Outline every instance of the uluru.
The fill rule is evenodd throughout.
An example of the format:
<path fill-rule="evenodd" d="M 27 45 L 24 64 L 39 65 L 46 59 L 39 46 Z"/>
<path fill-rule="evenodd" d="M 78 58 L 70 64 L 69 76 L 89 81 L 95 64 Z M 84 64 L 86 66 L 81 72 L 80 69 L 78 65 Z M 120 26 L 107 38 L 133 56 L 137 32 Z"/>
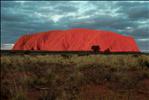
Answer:
<path fill-rule="evenodd" d="M 104 52 L 108 51 L 111 52 L 138 52 L 140 51 L 133 37 L 129 36 L 125 36 L 121 34 L 116 33 L 111 31 L 101 30 L 84 29 L 78 28 L 74 28 L 76 29 L 62 30 L 51 30 L 46 32 L 42 32 L 26 35 L 23 36 L 18 39 L 15 44 L 13 48 L 13 50 L 32 50 L 51 51 L 91 51 L 94 46 L 98 47 L 99 49 L 99 51 Z"/>

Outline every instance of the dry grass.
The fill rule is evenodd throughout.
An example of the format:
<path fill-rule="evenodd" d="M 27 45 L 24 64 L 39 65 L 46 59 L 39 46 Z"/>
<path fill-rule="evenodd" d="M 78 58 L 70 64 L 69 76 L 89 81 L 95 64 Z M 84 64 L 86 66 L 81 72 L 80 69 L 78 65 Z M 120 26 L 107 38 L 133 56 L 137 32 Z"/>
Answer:
<path fill-rule="evenodd" d="M 79 56 L 75 55 L 68 57 L 61 56 L 55 55 L 51 56 L 47 55 L 43 56 L 37 55 L 39 56 L 23 55 L 19 56 L 15 55 L 16 56 L 1 56 L 1 99 L 4 100 L 135 100 L 147 100 L 149 93 L 149 56 L 147 55 L 101 55 Z"/>

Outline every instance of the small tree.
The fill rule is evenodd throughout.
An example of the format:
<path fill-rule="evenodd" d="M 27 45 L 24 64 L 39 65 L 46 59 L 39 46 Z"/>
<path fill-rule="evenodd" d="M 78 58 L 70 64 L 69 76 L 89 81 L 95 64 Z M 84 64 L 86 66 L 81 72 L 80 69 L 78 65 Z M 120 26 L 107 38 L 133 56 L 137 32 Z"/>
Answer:
<path fill-rule="evenodd" d="M 100 51 L 100 47 L 97 45 L 93 45 L 91 48 L 93 52 L 99 52 Z"/>

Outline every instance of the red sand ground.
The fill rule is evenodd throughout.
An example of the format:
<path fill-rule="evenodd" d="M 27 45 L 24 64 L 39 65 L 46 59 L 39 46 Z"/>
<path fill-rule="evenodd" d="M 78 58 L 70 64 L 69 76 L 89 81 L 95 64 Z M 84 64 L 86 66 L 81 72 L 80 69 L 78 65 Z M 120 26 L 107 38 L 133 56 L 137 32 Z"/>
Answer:
<path fill-rule="evenodd" d="M 22 36 L 15 44 L 13 48 L 13 50 L 37 50 L 56 51 L 90 51 L 92 46 L 94 45 L 98 45 L 100 47 L 100 51 L 107 51 L 107 50 L 111 52 L 139 52 L 139 49 L 136 43 L 132 37 L 128 36 L 126 36 L 112 32 L 108 31 L 100 30 L 80 29 L 71 29 L 69 30 L 54 30 L 46 32 L 36 33 L 38 34 L 26 35 Z"/>

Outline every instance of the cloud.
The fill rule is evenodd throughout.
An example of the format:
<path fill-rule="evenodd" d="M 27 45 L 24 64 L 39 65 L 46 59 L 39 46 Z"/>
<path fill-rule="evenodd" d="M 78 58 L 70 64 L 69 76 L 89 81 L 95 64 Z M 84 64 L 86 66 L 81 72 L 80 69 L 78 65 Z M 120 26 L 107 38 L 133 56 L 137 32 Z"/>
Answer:
<path fill-rule="evenodd" d="M 146 41 L 140 39 L 148 38 L 149 36 L 149 19 L 148 21 L 149 15 L 149 2 L 147 1 L 113 1 L 108 2 L 106 1 L 39 1 L 41 2 L 35 1 L 2 1 L 1 4 L 1 42 L 4 43 L 14 43 L 21 35 L 26 34 L 32 34 L 32 33 L 58 29 L 82 28 L 98 29 L 114 31 L 115 32 L 126 35 L 129 35 L 135 38 L 141 49 L 146 49 L 148 44 Z"/>
<path fill-rule="evenodd" d="M 14 44 L 1 44 L 1 50 L 9 50 L 13 48 Z"/>
<path fill-rule="evenodd" d="M 145 42 L 149 42 L 149 38 L 144 38 L 140 39 L 137 39 L 137 41 Z"/>
<path fill-rule="evenodd" d="M 136 41 L 139 46 L 140 50 L 145 51 L 149 51 L 149 43 L 148 45 L 149 42 L 147 41 Z"/>

